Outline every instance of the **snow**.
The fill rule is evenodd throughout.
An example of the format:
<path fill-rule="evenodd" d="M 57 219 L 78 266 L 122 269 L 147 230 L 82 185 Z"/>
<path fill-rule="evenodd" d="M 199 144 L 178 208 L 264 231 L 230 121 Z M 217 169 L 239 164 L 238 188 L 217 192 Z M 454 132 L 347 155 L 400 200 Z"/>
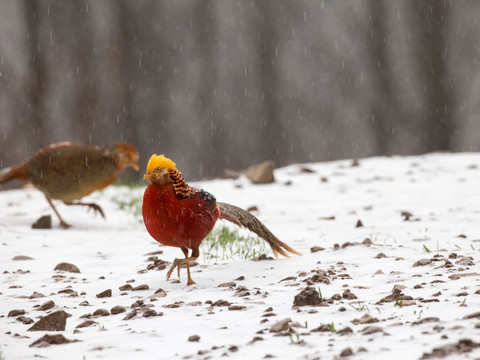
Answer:
<path fill-rule="evenodd" d="M 410 157 L 385 157 L 361 159 L 356 167 L 351 160 L 311 164 L 295 164 L 275 171 L 276 183 L 269 185 L 251 185 L 244 176 L 236 180 L 215 180 L 192 184 L 213 193 L 218 200 L 244 207 L 259 206 L 255 214 L 281 239 L 304 255 L 263 261 L 241 260 L 211 260 L 201 255 L 198 266 L 192 267 L 193 286 L 186 286 L 186 271 L 182 269 L 180 283 L 176 282 L 176 272 L 166 281 L 166 270 L 146 270 L 152 252 L 163 250 L 157 257 L 167 261 L 182 256 L 180 249 L 161 246 L 148 235 L 137 213 L 119 207 L 119 199 L 140 199 L 144 190 L 114 186 L 83 199 L 98 203 L 105 210 L 105 220 L 79 207 L 68 207 L 58 203 L 59 211 L 72 228 L 62 229 L 42 194 L 34 188 L 0 192 L 0 268 L 0 359 L 64 359 L 66 354 L 85 359 L 203 359 L 207 358 L 262 359 L 268 354 L 279 359 L 335 359 L 347 348 L 352 348 L 354 359 L 418 359 L 435 348 L 466 339 L 480 340 L 480 317 L 463 319 L 480 310 L 480 269 L 477 263 L 480 244 L 480 153 L 446 154 Z M 29 326 L 7 315 L 12 309 L 23 309 L 35 321 L 53 311 L 63 310 L 70 314 L 63 336 L 76 342 L 39 348 L 28 346 L 49 331 L 27 332 Z M 356 300 L 341 298 L 323 306 L 292 307 L 294 297 L 308 285 L 304 281 L 318 270 L 326 271 L 330 284 L 319 282 L 312 285 L 326 300 L 349 289 L 357 296 Z M 127 307 L 127 313 L 91 318 L 98 323 L 94 326 L 75 329 L 85 319 L 79 317 L 101 308 L 109 310 L 116 305 Z M 141 313 L 129 320 L 122 320 L 138 299 L 163 316 L 142 317 Z M 403 294 L 413 296 L 413 303 L 378 302 L 390 294 L 395 285 L 404 285 Z M 33 230 L 30 225 L 44 214 L 52 214 L 53 230 Z M 292 318 L 292 334 L 269 332 L 273 324 L 285 318 Z M 320 324 L 333 324 L 337 331 L 349 326 L 354 333 L 313 332 Z M 247 307 L 237 311 L 208 304 L 220 299 Z M 53 271 L 60 261 L 79 266 L 80 273 Z M 119 287 L 132 280 L 132 287 L 147 283 L 150 289 L 142 291 L 120 291 Z M 474 359 L 480 357 L 480 348 L 461 354 L 451 354 L 450 358 Z M 372 324 L 355 324 L 351 321 L 367 314 L 379 320 Z M 35 308 L 48 300 L 56 302 L 54 308 L 44 312 Z M 379 326 L 382 331 L 367 335 L 361 333 L 366 326 Z M 243 297 L 236 296 L 239 285 L 248 288 L 250 295 Z M 412 266 L 420 259 L 440 259 L 424 266 Z M 112 289 L 112 297 L 97 298 L 95 294 Z M 412 324 L 428 317 L 437 317 L 438 321 Z M 153 296 L 160 287 L 168 294 L 164 297 Z M 44 298 L 28 298 L 35 291 L 45 294 Z M 32 260 L 12 260 L 19 255 L 30 256 Z M 187 341 L 192 334 L 201 336 L 198 342 Z M 270 306 L 275 316 L 262 317 Z M 236 287 L 217 287 L 232 280 Z M 78 295 L 58 292 L 69 287 Z M 311 253 L 312 246 L 321 246 L 325 250 Z M 408 222 L 401 211 L 412 213 Z M 371 239 L 373 245 L 361 244 L 367 238 Z M 359 219 L 364 227 L 355 227 Z M 452 267 L 443 266 L 448 259 Z"/>

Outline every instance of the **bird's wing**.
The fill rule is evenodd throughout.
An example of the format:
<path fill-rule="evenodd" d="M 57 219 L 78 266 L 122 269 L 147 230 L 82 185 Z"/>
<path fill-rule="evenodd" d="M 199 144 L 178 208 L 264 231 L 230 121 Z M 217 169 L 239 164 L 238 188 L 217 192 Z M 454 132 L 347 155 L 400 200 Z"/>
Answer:
<path fill-rule="evenodd" d="M 272 249 L 276 258 L 277 258 L 279 253 L 286 257 L 290 257 L 286 251 L 300 256 L 301 254 L 286 244 L 279 240 L 276 236 L 272 234 L 264 224 L 252 214 L 236 206 L 225 203 L 218 202 L 220 209 L 220 218 L 231 222 L 241 227 L 244 227 L 253 232 L 268 242 Z"/>

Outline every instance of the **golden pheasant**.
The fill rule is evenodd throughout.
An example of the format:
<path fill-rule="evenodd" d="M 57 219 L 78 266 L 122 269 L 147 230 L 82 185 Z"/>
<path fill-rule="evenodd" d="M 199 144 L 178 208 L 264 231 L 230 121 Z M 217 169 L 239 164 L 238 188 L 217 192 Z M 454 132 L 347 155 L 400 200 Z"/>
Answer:
<path fill-rule="evenodd" d="M 148 232 L 156 241 L 168 246 L 179 247 L 186 258 L 181 259 L 175 259 L 167 274 L 167 281 L 176 267 L 180 278 L 180 267 L 186 263 L 188 280 L 187 285 L 195 284 L 190 275 L 189 262 L 196 260 L 199 256 L 199 247 L 204 238 L 209 234 L 218 219 L 225 219 L 241 227 L 247 228 L 269 243 L 276 258 L 279 254 L 288 257 L 287 252 L 299 255 L 301 254 L 277 238 L 252 214 L 236 206 L 216 201 L 213 195 L 203 190 L 194 188 L 188 185 L 174 162 L 163 155 L 154 154 L 149 160 L 144 178 L 150 180 L 143 197 L 142 212 L 145 225 Z M 187 254 L 192 250 L 191 255 Z"/>
<path fill-rule="evenodd" d="M 52 203 L 52 199 L 62 200 L 66 205 L 80 205 L 87 206 L 105 217 L 102 208 L 94 203 L 84 203 L 76 201 L 93 192 L 102 189 L 115 182 L 124 168 L 130 166 L 138 170 L 138 153 L 132 145 L 125 143 L 118 143 L 109 147 L 101 148 L 96 146 L 66 142 L 62 142 L 47 146 L 37 151 L 31 158 L 21 165 L 0 170 L 0 184 L 13 180 L 17 180 L 31 184 L 44 193 L 48 202 L 59 219 L 62 227 L 66 228 L 70 227 L 62 218 Z"/>

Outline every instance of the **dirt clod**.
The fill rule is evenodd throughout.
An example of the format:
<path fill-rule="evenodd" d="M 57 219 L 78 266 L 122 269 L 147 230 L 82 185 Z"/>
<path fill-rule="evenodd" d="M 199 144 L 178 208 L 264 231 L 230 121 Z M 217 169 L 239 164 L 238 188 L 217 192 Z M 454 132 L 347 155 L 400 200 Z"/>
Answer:
<path fill-rule="evenodd" d="M 70 340 L 66 338 L 61 334 L 49 335 L 51 334 L 47 334 L 42 337 L 38 339 L 29 346 L 32 347 L 46 347 L 50 345 L 57 345 L 64 344 L 72 342 L 76 342 L 80 340 Z"/>
<path fill-rule="evenodd" d="M 286 318 L 277 322 L 271 326 L 269 331 L 275 333 L 284 331 L 289 330 L 290 326 L 290 323 L 293 321 L 289 318 Z"/>
<path fill-rule="evenodd" d="M 418 260 L 418 261 L 414 263 L 413 267 L 424 266 L 430 264 L 432 261 L 429 259 L 422 259 Z"/>
<path fill-rule="evenodd" d="M 109 316 L 110 314 L 110 312 L 106 309 L 101 308 L 94 311 L 92 315 L 95 316 Z"/>
<path fill-rule="evenodd" d="M 366 313 L 361 318 L 352 320 L 352 323 L 356 325 L 361 324 L 368 324 L 375 323 L 379 321 L 378 319 L 371 316 L 370 314 Z"/>
<path fill-rule="evenodd" d="M 76 273 L 80 273 L 80 271 L 78 267 L 73 264 L 72 264 L 64 262 L 57 264 L 53 271 L 62 271 Z"/>
<path fill-rule="evenodd" d="M 62 310 L 54 312 L 43 317 L 35 323 L 32 327 L 27 330 L 29 331 L 64 331 L 66 326 L 66 319 L 71 315 Z"/>
<path fill-rule="evenodd" d="M 148 290 L 149 288 L 149 286 L 145 284 L 143 284 L 132 288 L 131 290 L 134 291 L 139 291 Z"/>
<path fill-rule="evenodd" d="M 462 354 L 470 352 L 474 349 L 480 347 L 480 343 L 476 343 L 470 339 L 460 339 L 457 343 L 444 345 L 433 349 L 431 353 L 424 353 L 421 359 L 443 358 L 452 354 Z"/>
<path fill-rule="evenodd" d="M 31 229 L 51 229 L 52 227 L 52 220 L 50 215 L 44 215 L 46 216 L 42 216 L 33 223 L 31 227 L 33 228 Z"/>
<path fill-rule="evenodd" d="M 20 315 L 24 315 L 25 314 L 25 310 L 23 309 L 15 309 L 13 310 L 12 310 L 8 313 L 7 317 L 15 317 Z"/>
<path fill-rule="evenodd" d="M 319 305 L 322 303 L 322 299 L 321 299 L 317 290 L 312 287 L 307 287 L 295 296 L 293 304 L 295 306 L 314 306 Z"/>
<path fill-rule="evenodd" d="M 16 317 L 16 320 L 23 323 L 24 324 L 28 325 L 34 323 L 34 320 L 30 318 L 23 315 Z"/>
<path fill-rule="evenodd" d="M 126 312 L 126 308 L 122 306 L 114 306 L 110 311 L 112 315 L 114 315 Z"/>
<path fill-rule="evenodd" d="M 76 326 L 76 328 L 83 328 L 91 326 L 97 324 L 95 321 L 91 320 L 86 320 Z"/>
<path fill-rule="evenodd" d="M 200 336 L 198 335 L 192 335 L 188 337 L 188 341 L 191 342 L 199 342 L 200 338 Z"/>
<path fill-rule="evenodd" d="M 340 353 L 340 357 L 347 357 L 353 355 L 353 350 L 350 348 L 346 348 Z"/>
<path fill-rule="evenodd" d="M 37 310 L 44 311 L 46 311 L 54 307 L 55 305 L 54 301 L 52 300 L 50 300 L 45 302 L 37 308 Z"/>
<path fill-rule="evenodd" d="M 272 183 L 275 181 L 274 174 L 274 167 L 272 161 L 267 161 L 260 164 L 250 166 L 245 172 L 245 176 L 254 184 L 263 184 Z"/>
<path fill-rule="evenodd" d="M 112 290 L 110 289 L 106 289 L 108 290 L 105 290 L 97 294 L 96 295 L 97 298 L 101 298 L 110 297 L 112 296 Z"/>

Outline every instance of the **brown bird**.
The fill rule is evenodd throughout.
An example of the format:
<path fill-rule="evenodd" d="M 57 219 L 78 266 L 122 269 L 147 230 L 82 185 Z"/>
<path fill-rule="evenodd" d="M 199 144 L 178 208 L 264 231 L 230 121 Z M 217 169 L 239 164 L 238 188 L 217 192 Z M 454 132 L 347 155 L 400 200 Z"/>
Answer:
<path fill-rule="evenodd" d="M 185 255 L 185 259 L 175 259 L 173 264 L 167 273 L 167 281 L 176 267 L 180 278 L 180 269 L 182 265 L 186 264 L 188 279 L 187 285 L 195 284 L 190 275 L 189 262 L 196 260 L 199 256 L 199 245 L 212 229 L 218 219 L 225 219 L 241 227 L 245 227 L 267 241 L 276 257 L 280 254 L 288 258 L 288 252 L 299 255 L 301 254 L 274 236 L 263 223 L 250 213 L 236 206 L 216 201 L 213 195 L 203 190 L 194 188 L 187 184 L 173 161 L 162 155 L 153 155 L 149 161 L 144 179 L 149 179 L 150 183 L 145 190 L 142 207 L 143 219 L 148 232 L 157 241 L 168 246 L 179 247 Z M 192 249 L 192 255 L 188 257 L 188 249 Z"/>
<path fill-rule="evenodd" d="M 24 183 L 29 183 L 44 193 L 48 202 L 59 219 L 62 227 L 66 228 L 70 227 L 62 218 L 51 201 L 54 199 L 63 201 L 66 205 L 80 205 L 87 206 L 105 217 L 103 211 L 100 206 L 94 203 L 85 203 L 77 201 L 96 190 L 102 189 L 115 182 L 124 168 L 131 166 L 138 171 L 138 153 L 132 145 L 125 143 L 118 143 L 108 147 L 101 148 L 96 146 L 83 144 L 74 144 L 67 141 L 47 146 L 37 151 L 31 158 L 21 165 L 0 170 L 0 184 L 13 180 L 18 180 Z"/>

